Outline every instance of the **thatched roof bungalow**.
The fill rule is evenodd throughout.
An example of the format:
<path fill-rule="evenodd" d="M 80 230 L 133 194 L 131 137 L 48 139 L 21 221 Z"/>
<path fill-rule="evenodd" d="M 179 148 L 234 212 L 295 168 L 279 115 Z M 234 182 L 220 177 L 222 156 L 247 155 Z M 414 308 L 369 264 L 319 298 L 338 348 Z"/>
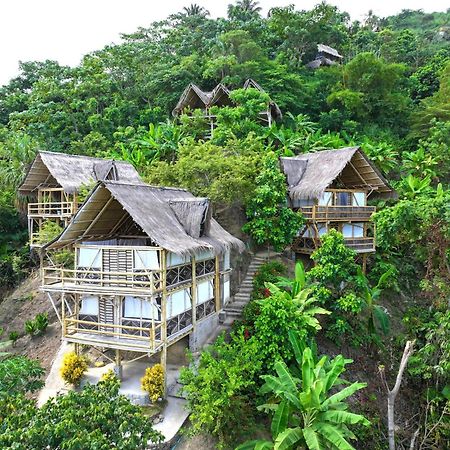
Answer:
<path fill-rule="evenodd" d="M 393 191 L 388 182 L 378 169 L 367 157 L 359 147 L 348 147 L 339 149 L 327 150 L 303 154 L 293 157 L 285 157 L 280 159 L 282 169 L 286 176 L 289 187 L 289 194 L 292 200 L 309 199 L 318 199 L 327 188 L 340 186 L 350 189 L 361 189 L 366 190 L 371 194 L 377 193 L 383 196 L 390 195 Z"/>
<path fill-rule="evenodd" d="M 198 350 L 218 327 L 219 314 L 231 297 L 232 250 L 242 252 L 245 245 L 226 231 L 211 217 L 211 210 L 208 198 L 198 198 L 183 189 L 150 186 L 141 182 L 99 181 L 62 233 L 43 248 L 50 262 L 54 260 L 51 256 L 64 247 L 75 248 L 74 268 L 68 268 L 50 264 L 42 267 L 42 290 L 46 292 L 61 322 L 63 341 L 116 350 L 116 365 L 120 367 L 121 351 L 142 352 L 141 357 L 160 352 L 161 364 L 165 367 L 168 347 L 183 339 L 191 349 Z"/>
<path fill-rule="evenodd" d="M 187 110 L 191 110 L 200 109 L 208 113 L 209 109 L 214 106 L 222 107 L 225 106 L 233 106 L 233 101 L 229 98 L 230 91 L 224 84 L 220 83 L 211 91 L 204 91 L 193 83 L 190 83 L 183 92 L 177 104 L 171 113 L 175 117 Z M 271 100 L 269 103 L 267 112 L 270 116 L 270 120 L 279 120 L 282 116 L 281 110 L 275 102 Z M 253 88 L 261 92 L 265 92 L 263 88 L 255 81 L 251 79 L 247 79 L 243 85 L 244 90 L 245 89 Z"/>
<path fill-rule="evenodd" d="M 377 168 L 358 146 L 333 150 L 328 150 L 309 153 L 287 158 L 280 158 L 280 165 L 286 176 L 290 204 L 293 209 L 300 210 L 307 220 L 305 227 L 300 231 L 292 246 L 296 252 L 310 254 L 320 246 L 320 236 L 332 228 L 343 233 L 346 244 L 357 252 L 365 255 L 375 251 L 375 232 L 370 220 L 376 208 L 367 204 L 368 197 L 373 196 L 387 197 L 395 194 L 388 182 Z M 364 255 L 363 264 L 367 261 Z"/>

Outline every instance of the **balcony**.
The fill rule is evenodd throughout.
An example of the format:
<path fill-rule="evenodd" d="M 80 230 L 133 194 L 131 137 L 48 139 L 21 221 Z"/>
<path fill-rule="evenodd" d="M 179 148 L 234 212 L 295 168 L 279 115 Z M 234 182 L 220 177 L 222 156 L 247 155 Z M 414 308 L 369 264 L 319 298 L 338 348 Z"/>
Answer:
<path fill-rule="evenodd" d="M 371 253 L 375 252 L 375 241 L 373 237 L 359 237 L 357 238 L 344 238 L 344 242 L 346 246 L 350 248 L 359 254 L 364 253 Z M 313 253 L 316 249 L 320 247 L 320 238 L 303 237 L 299 237 L 294 240 L 291 246 L 292 250 L 297 253 L 309 254 Z"/>
<path fill-rule="evenodd" d="M 371 206 L 328 206 L 314 205 L 300 208 L 299 209 L 307 220 L 320 222 L 337 221 L 357 221 L 362 222 L 369 221 L 372 215 L 376 210 L 376 208 Z"/>
<path fill-rule="evenodd" d="M 98 322 L 97 316 L 87 317 L 83 319 L 78 318 L 74 315 L 63 318 L 63 337 L 65 341 L 76 343 L 92 345 L 100 345 L 109 348 L 131 351 L 142 352 L 157 352 L 162 345 L 162 339 L 161 335 L 162 323 L 154 321 L 136 321 L 140 324 L 132 325 L 124 325 L 130 320 L 122 319 L 122 324 L 108 323 L 104 323 Z"/>
<path fill-rule="evenodd" d="M 74 202 L 43 202 L 39 203 L 28 203 L 28 218 L 68 218 L 72 217 L 75 211 Z"/>
<path fill-rule="evenodd" d="M 94 268 L 90 268 L 67 269 L 59 267 L 44 267 L 42 273 L 42 289 L 48 291 L 104 293 L 109 294 L 119 293 L 126 294 L 130 293 L 139 294 L 153 294 L 162 290 L 161 271 L 147 271 L 143 270 L 127 271 L 104 271 Z"/>

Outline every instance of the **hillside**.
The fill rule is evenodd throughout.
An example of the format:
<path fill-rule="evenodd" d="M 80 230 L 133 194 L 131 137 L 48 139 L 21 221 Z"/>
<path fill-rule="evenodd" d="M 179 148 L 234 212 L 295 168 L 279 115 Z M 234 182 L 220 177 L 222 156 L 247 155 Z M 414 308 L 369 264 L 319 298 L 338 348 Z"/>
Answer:
<path fill-rule="evenodd" d="M 305 219 L 286 207 L 288 188 L 278 158 L 347 147 L 359 147 L 395 194 L 368 198 L 370 206 L 377 206 L 370 231 L 378 250 L 367 258 L 367 274 L 361 274 L 353 252 L 343 245 L 343 235 L 328 227 L 323 246 L 316 250 L 300 285 L 285 281 L 283 294 L 264 285 L 281 281 L 273 274 L 294 277 L 293 262 L 287 270 L 270 264 L 255 281 L 252 299 L 226 342 L 217 341 L 210 356 L 200 356 L 199 372 L 186 374 L 192 433 L 230 449 L 251 438 L 271 439 L 271 416 L 256 408 L 274 399 L 260 392 L 264 376 L 276 376 L 275 361 L 284 361 L 289 369 L 300 364 L 295 348 L 318 348 L 321 356 L 354 358 L 343 377 L 353 382 L 364 382 L 345 403 L 356 414 L 366 415 L 372 426 L 354 416 L 338 433 L 351 438 L 350 427 L 356 436 L 355 448 L 387 449 L 386 387 L 382 375 L 392 389 L 406 342 L 416 342 L 404 374 L 396 408 L 397 449 L 446 449 L 450 441 L 450 316 L 448 300 L 450 293 L 450 11 L 433 13 L 405 10 L 394 16 L 382 18 L 369 14 L 364 22 L 351 21 L 347 13 L 323 2 L 308 11 L 287 7 L 273 7 L 266 18 L 261 15 L 257 2 L 239 1 L 229 6 L 227 18 L 212 19 L 206 9 L 195 5 L 123 36 L 121 42 L 87 54 L 77 67 L 63 67 L 56 61 L 21 62 L 19 75 L 0 88 L 0 329 L 3 342 L 16 330 L 20 335 L 12 351 L 38 360 L 47 371 L 60 340 L 60 325 L 47 299 L 38 291 L 37 264 L 27 245 L 26 198 L 16 192 L 38 149 L 128 161 L 150 185 L 184 187 L 197 196 L 210 198 L 214 216 L 226 230 L 243 240 L 250 249 L 272 248 L 293 258 L 288 249 Z M 173 111 L 191 82 L 200 99 L 226 89 L 230 100 L 224 107 L 212 106 L 206 118 L 198 105 Z M 25 322 L 47 312 L 50 323 L 44 335 L 31 338 L 24 332 Z M 310 68 L 307 63 L 324 59 L 318 52 L 318 43 L 331 47 L 343 58 Z M 297 288 L 316 304 L 308 317 L 308 304 L 298 314 L 292 307 Z M 272 431 L 274 440 L 296 424 L 292 405 L 285 411 L 287 423 Z M 314 447 L 304 434 L 297 434 L 290 448 Z M 269 124 L 261 120 L 261 112 L 276 111 Z M 292 330 L 301 335 L 301 344 L 292 344 Z M 334 448 L 322 434 L 320 448 Z"/>

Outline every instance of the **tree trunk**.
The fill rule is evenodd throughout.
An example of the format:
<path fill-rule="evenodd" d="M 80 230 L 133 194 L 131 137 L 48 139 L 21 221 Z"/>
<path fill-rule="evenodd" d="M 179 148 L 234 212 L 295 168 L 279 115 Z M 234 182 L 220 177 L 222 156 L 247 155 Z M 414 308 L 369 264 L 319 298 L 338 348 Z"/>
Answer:
<path fill-rule="evenodd" d="M 394 414 L 395 400 L 397 395 L 399 391 L 402 380 L 404 371 L 406 367 L 408 360 L 411 355 L 413 351 L 414 341 L 407 341 L 400 364 L 394 388 L 390 390 L 386 382 L 385 382 L 388 393 L 388 432 L 389 450 L 395 450 L 395 423 Z"/>

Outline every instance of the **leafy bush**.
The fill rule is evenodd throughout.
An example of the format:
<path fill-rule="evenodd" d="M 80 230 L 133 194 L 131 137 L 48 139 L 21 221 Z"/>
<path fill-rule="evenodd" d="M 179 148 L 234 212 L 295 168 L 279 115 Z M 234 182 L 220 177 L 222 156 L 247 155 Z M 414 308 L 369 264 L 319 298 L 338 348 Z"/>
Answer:
<path fill-rule="evenodd" d="M 60 373 L 62 378 L 67 384 L 71 384 L 77 387 L 80 383 L 82 378 L 88 367 L 87 362 L 85 357 L 78 355 L 75 352 L 71 352 L 64 355 L 62 367 L 60 369 Z"/>
<path fill-rule="evenodd" d="M 25 327 L 25 332 L 33 337 L 44 334 L 49 324 L 48 319 L 48 313 L 40 313 L 36 315 L 35 319 L 31 320 L 25 322 L 24 329 Z"/>
<path fill-rule="evenodd" d="M 14 409 L 0 421 L 0 449 L 11 450 L 19 448 L 24 449 L 59 449 L 74 450 L 87 449 L 144 450 L 148 448 L 149 442 L 158 443 L 163 439 L 162 435 L 154 429 L 147 416 L 143 414 L 140 407 L 132 404 L 125 396 L 119 394 L 119 383 L 110 379 L 94 385 L 88 385 L 81 392 L 73 391 L 52 398 L 39 409 L 34 402 L 21 399 L 11 399 L 9 403 L 14 405 Z M 1 410 L 0 416 L 5 411 Z"/>
<path fill-rule="evenodd" d="M 35 242 L 37 244 L 45 244 L 51 241 L 61 234 L 64 228 L 55 222 L 50 220 L 46 220 L 42 225 L 42 226 L 36 237 Z"/>
<path fill-rule="evenodd" d="M 164 396 L 164 372 L 163 368 L 161 364 L 155 364 L 155 365 L 146 369 L 144 377 L 141 379 L 141 383 L 142 389 L 148 393 L 150 400 L 154 403 Z"/>
<path fill-rule="evenodd" d="M 19 337 L 19 333 L 16 331 L 11 331 L 9 334 L 9 341 L 10 339 L 13 343 L 13 347 L 14 346 Z"/>
<path fill-rule="evenodd" d="M 286 275 L 287 271 L 287 267 L 282 263 L 278 261 L 271 261 L 262 265 L 257 271 L 253 280 L 253 286 L 252 299 L 259 299 L 267 297 L 270 293 L 265 285 L 268 282 L 273 283 L 277 282 L 280 276 Z"/>
<path fill-rule="evenodd" d="M 45 372 L 38 361 L 30 359 L 24 356 L 11 356 L 0 361 L 0 401 L 18 394 L 24 394 L 30 392 L 34 392 L 40 389 L 43 385 L 42 378 Z"/>
<path fill-rule="evenodd" d="M 118 381 L 116 382 L 120 383 L 120 381 L 117 377 L 114 371 L 115 370 L 110 369 L 107 371 L 101 376 L 100 381 L 108 383 Z"/>
<path fill-rule="evenodd" d="M 270 395 L 269 402 L 257 408 L 273 415 L 271 429 L 274 445 L 269 441 L 253 441 L 242 445 L 237 449 L 271 449 L 307 448 L 313 450 L 321 448 L 352 449 L 347 439 L 355 439 L 354 435 L 347 426 L 359 424 L 369 427 L 370 423 L 364 416 L 348 412 L 348 405 L 344 400 L 367 385 L 363 383 L 354 383 L 337 392 L 335 388 L 343 382 L 340 376 L 345 370 L 345 365 L 352 361 L 339 355 L 330 361 L 326 356 L 318 360 L 310 348 L 306 347 L 296 338 L 294 334 L 290 332 L 290 339 L 292 343 L 292 349 L 296 357 L 296 367 L 290 370 L 285 362 L 277 361 L 275 365 L 276 375 L 266 375 L 262 376 L 265 382 L 261 389 L 261 393 Z"/>
<path fill-rule="evenodd" d="M 224 335 L 219 336 L 214 344 L 202 352 L 197 363 L 191 358 L 190 368 L 183 368 L 181 372 L 181 381 L 184 385 L 183 390 L 186 396 L 191 413 L 192 433 L 201 433 L 206 432 L 218 437 L 221 445 L 225 443 L 232 444 L 253 424 L 254 410 L 253 398 L 257 388 L 256 379 L 261 367 L 259 356 L 259 345 L 254 339 L 246 340 L 241 333 L 233 333 L 230 342 L 226 342 Z"/>

